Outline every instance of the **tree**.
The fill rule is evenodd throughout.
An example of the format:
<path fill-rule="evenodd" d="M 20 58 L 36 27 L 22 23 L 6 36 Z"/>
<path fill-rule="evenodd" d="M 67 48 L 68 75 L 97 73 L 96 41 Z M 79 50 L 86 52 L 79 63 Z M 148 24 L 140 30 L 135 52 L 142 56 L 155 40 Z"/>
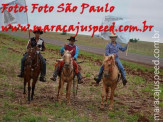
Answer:
<path fill-rule="evenodd" d="M 67 31 L 64 31 L 60 34 L 62 35 L 66 35 L 67 33 Z"/>
<path fill-rule="evenodd" d="M 133 40 L 133 38 L 128 41 L 135 43 L 139 41 L 139 39 L 134 38 Z"/>

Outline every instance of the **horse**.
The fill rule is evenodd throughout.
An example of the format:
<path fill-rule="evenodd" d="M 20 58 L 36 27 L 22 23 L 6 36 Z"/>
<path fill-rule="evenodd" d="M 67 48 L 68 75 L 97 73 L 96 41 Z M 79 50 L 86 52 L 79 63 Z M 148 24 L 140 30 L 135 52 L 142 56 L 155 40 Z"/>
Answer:
<path fill-rule="evenodd" d="M 38 77 L 41 71 L 41 61 L 39 57 L 39 48 L 37 47 L 31 48 L 33 47 L 29 47 L 27 51 L 28 55 L 25 62 L 24 75 L 24 90 L 23 94 L 26 94 L 26 85 L 28 82 L 28 102 L 30 105 L 30 101 L 33 100 L 34 92 L 36 83 L 38 79 Z M 32 86 L 32 92 L 30 96 L 31 88 L 31 79 L 33 79 Z"/>
<path fill-rule="evenodd" d="M 63 96 L 63 91 L 64 83 L 67 82 L 66 90 L 66 94 L 67 104 L 71 105 L 69 104 L 71 104 L 70 99 L 71 89 L 74 76 L 73 60 L 71 56 L 72 51 L 65 50 L 64 53 L 63 57 L 64 65 L 61 72 L 60 77 L 58 89 L 57 100 L 58 98 L 59 103 L 61 103 L 62 99 L 61 101 L 62 94 Z"/>
<path fill-rule="evenodd" d="M 109 92 L 109 88 L 111 89 L 110 102 L 109 106 L 109 110 L 112 110 L 114 99 L 114 92 L 117 86 L 117 84 L 120 78 L 120 76 L 118 68 L 115 62 L 114 55 L 110 55 L 108 56 L 104 56 L 103 67 L 104 67 L 103 74 L 104 74 L 103 79 L 103 85 L 101 97 L 102 97 L 101 104 L 100 108 L 103 109 L 104 107 L 104 96 L 105 98 L 105 105 L 107 104 L 107 100 Z"/>

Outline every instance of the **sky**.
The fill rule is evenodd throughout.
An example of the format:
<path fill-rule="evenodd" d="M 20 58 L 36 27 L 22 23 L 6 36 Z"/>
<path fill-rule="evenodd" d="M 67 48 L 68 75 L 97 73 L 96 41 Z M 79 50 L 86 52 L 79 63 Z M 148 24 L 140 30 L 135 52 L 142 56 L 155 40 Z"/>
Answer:
<path fill-rule="evenodd" d="M 105 16 L 110 15 L 127 18 L 130 22 L 130 24 L 136 25 L 142 27 L 142 23 L 145 19 L 149 25 L 154 25 L 154 27 L 151 32 L 134 32 L 130 33 L 130 38 L 138 38 L 143 41 L 154 41 L 153 37 L 154 33 L 154 29 L 155 30 L 159 31 L 160 37 L 160 42 L 163 43 L 163 39 L 161 33 L 163 33 L 163 21 L 162 23 L 163 17 L 162 13 L 163 11 L 163 0 L 131 0 L 99 0 L 66 0 L 62 1 L 58 0 L 33 0 L 35 1 L 30 0 L 26 0 L 27 5 L 29 10 L 28 11 L 29 23 L 32 25 L 48 25 L 46 24 L 53 25 L 60 25 L 58 24 L 65 25 L 76 25 L 78 21 L 82 24 L 85 25 L 91 25 L 89 24 L 96 25 L 101 25 L 102 21 Z M 32 9 L 31 3 L 40 3 L 38 4 L 43 5 L 47 4 L 56 7 L 62 3 L 62 2 L 67 3 L 72 3 L 72 5 L 76 5 L 78 6 L 78 10 L 74 13 L 67 13 L 61 12 L 63 13 L 58 13 L 56 12 L 56 8 L 54 8 L 54 12 L 50 13 L 37 13 L 39 12 L 29 13 Z M 89 3 L 87 4 L 98 6 L 98 5 L 103 6 L 109 2 L 110 7 L 111 5 L 115 6 L 115 10 L 111 13 L 96 13 L 98 12 L 93 13 L 89 13 L 87 8 L 83 15 L 78 13 L 82 10 L 81 9 L 80 5 L 83 3 Z M 5 2 L 14 1 L 12 0 L 1 0 L 0 3 L 1 4 Z M 91 35 L 91 33 L 85 32 L 84 33 L 80 32 L 78 33 L 80 34 Z M 98 34 L 100 33 L 95 33 Z"/>

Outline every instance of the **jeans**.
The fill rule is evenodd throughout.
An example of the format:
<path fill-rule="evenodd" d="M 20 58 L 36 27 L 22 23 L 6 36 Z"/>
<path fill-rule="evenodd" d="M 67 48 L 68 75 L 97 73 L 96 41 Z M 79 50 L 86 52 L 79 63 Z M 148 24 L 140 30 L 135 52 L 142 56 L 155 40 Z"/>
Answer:
<path fill-rule="evenodd" d="M 41 62 L 42 62 L 42 67 L 41 76 L 45 76 L 46 74 L 46 61 L 41 54 L 39 54 Z M 28 57 L 28 52 L 27 54 L 26 52 L 21 60 L 21 73 L 24 73 L 24 66 L 27 55 Z"/>
<path fill-rule="evenodd" d="M 126 73 L 124 68 L 122 64 L 119 59 L 119 57 L 116 57 L 115 60 L 118 64 L 118 68 L 120 71 L 122 75 L 122 79 L 126 79 Z M 98 79 L 101 80 L 102 79 L 103 71 L 104 70 L 103 65 L 102 65 L 99 72 Z"/>

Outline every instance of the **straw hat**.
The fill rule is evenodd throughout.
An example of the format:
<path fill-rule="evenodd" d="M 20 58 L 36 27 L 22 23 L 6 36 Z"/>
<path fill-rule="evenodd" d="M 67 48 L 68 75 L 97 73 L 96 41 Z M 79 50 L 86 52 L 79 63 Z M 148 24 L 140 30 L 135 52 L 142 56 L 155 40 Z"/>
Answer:
<path fill-rule="evenodd" d="M 108 37 L 112 38 L 113 37 L 117 37 L 116 32 L 114 35 L 113 33 Z"/>

